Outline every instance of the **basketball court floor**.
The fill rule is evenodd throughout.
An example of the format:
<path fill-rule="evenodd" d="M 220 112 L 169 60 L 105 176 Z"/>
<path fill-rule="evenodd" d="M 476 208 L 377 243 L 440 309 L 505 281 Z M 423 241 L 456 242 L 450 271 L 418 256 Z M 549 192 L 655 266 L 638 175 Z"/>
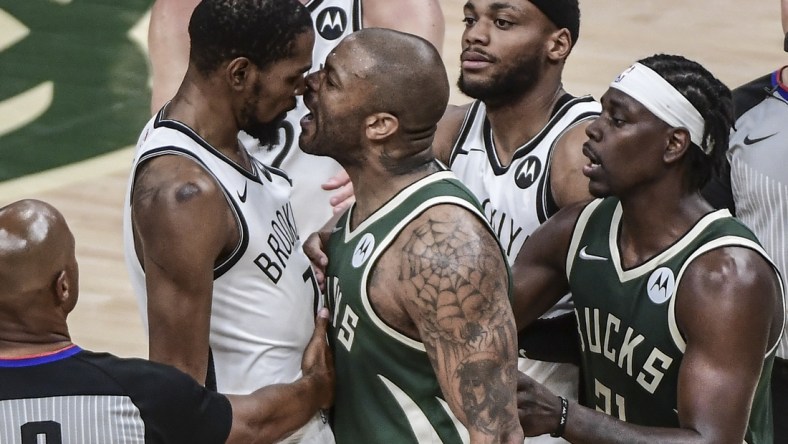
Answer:
<path fill-rule="evenodd" d="M 76 236 L 81 282 L 80 301 L 70 320 L 73 340 L 85 348 L 110 351 L 123 356 L 147 356 L 146 341 L 123 261 L 121 230 L 122 203 L 132 157 L 132 146 L 148 116 L 149 87 L 145 43 L 147 12 L 153 0 L 0 0 L 0 206 L 25 197 L 48 201 L 63 212 Z M 579 42 L 571 55 L 564 76 L 565 89 L 576 95 L 590 93 L 599 98 L 612 78 L 637 59 L 659 52 L 680 54 L 702 63 L 731 88 L 788 63 L 788 54 L 782 52 L 779 0 L 637 0 L 581 0 L 582 20 Z M 440 0 L 446 19 L 446 37 L 443 52 L 448 76 L 454 84 L 458 74 L 463 0 Z M 454 89 L 450 101 L 458 105 L 469 100 Z"/>

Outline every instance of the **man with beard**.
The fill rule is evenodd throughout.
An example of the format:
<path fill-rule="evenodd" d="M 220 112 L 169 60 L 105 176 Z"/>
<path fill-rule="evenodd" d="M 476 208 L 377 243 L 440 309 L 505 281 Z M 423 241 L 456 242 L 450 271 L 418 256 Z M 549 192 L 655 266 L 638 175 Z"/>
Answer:
<path fill-rule="evenodd" d="M 504 255 L 474 196 L 434 157 L 431 146 L 437 123 L 445 110 L 450 88 L 438 51 L 425 40 L 408 34 L 379 28 L 361 30 L 345 38 L 328 57 L 323 69 L 309 76 L 304 101 L 310 112 L 301 121 L 300 147 L 310 154 L 333 157 L 345 168 L 356 190 L 356 201 L 339 219 L 333 231 L 323 236 L 328 257 L 326 273 L 327 301 L 334 315 L 328 336 L 335 354 L 337 382 L 332 426 L 339 444 L 372 443 L 523 443 L 515 415 L 516 333 L 509 300 L 510 275 Z"/>
<path fill-rule="evenodd" d="M 563 90 L 561 76 L 565 61 L 578 38 L 580 13 L 577 0 L 469 0 L 464 7 L 466 27 L 462 37 L 461 74 L 458 84 L 461 91 L 477 100 L 465 106 L 449 108 L 441 122 L 435 142 L 436 156 L 448 164 L 461 180 L 478 198 L 506 253 L 510 266 L 527 237 L 561 207 L 590 198 L 587 187 L 588 181 L 581 172 L 585 159 L 582 155 L 581 145 L 587 138 L 583 131 L 600 110 L 600 105 L 589 96 L 574 97 Z M 576 400 L 578 388 L 578 368 L 575 364 L 577 353 L 576 324 L 568 295 L 520 334 L 520 369 L 562 395 Z M 554 442 L 548 436 L 538 442 Z"/>
<path fill-rule="evenodd" d="M 274 144 L 259 143 L 242 135 L 242 140 L 254 157 L 266 164 L 284 170 L 293 181 L 291 200 L 297 224 L 301 233 L 310 233 L 320 228 L 331 216 L 333 211 L 346 207 L 346 197 L 353 193 L 345 183 L 333 176 L 346 177 L 337 163 L 329 158 L 309 155 L 300 150 L 297 143 L 300 130 L 299 120 L 307 112 L 300 99 L 295 109 L 290 111 L 280 127 L 282 139 Z M 315 40 L 311 70 L 317 70 L 330 52 L 342 38 L 360 29 L 376 27 L 392 29 L 420 36 L 428 40 L 440 51 L 443 46 L 445 22 L 439 0 L 300 0 L 310 12 L 314 23 Z M 186 68 L 188 41 L 185 30 L 189 14 L 198 0 L 156 0 L 152 8 L 148 38 L 152 76 L 152 112 L 157 112 L 163 104 L 173 96 Z"/>
<path fill-rule="evenodd" d="M 189 68 L 176 96 L 143 129 L 138 145 L 124 211 L 124 236 L 126 261 L 149 334 L 150 359 L 175 366 L 207 386 L 228 394 L 247 393 L 260 386 L 291 382 L 299 377 L 301 356 L 313 330 L 316 307 L 322 305 L 308 258 L 303 254 L 289 199 L 291 183 L 284 173 L 253 160 L 239 142 L 238 134 L 241 129 L 265 143 L 275 142 L 279 121 L 296 103 L 295 97 L 304 91 L 304 75 L 310 67 L 314 35 L 308 10 L 295 0 L 204 0 L 195 8 L 189 24 L 191 44 Z M 331 442 L 331 431 L 318 416 L 290 439 L 295 442 Z"/>

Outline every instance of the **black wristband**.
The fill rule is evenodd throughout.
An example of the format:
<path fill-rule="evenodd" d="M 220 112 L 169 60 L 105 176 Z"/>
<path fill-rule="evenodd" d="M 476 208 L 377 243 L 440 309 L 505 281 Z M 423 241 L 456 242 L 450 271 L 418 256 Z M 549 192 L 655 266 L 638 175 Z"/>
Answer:
<path fill-rule="evenodd" d="M 785 34 L 784 43 L 784 51 L 787 52 L 788 52 L 788 33 Z"/>
<path fill-rule="evenodd" d="M 565 431 L 568 413 L 568 400 L 562 396 L 558 396 L 561 402 L 561 413 L 559 422 L 557 427 L 555 431 L 549 435 L 552 437 L 557 438 L 563 437 Z"/>

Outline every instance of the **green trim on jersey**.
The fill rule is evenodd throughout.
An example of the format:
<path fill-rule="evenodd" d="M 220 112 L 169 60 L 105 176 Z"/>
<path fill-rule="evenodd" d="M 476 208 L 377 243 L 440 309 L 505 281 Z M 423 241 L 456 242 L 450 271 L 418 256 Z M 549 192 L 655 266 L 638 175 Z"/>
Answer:
<path fill-rule="evenodd" d="M 329 340 L 334 351 L 337 380 L 336 396 L 332 424 L 337 444 L 374 443 L 444 443 L 451 444 L 469 442 L 468 432 L 452 413 L 446 402 L 423 344 L 396 331 L 379 318 L 371 306 L 367 292 L 372 272 L 377 261 L 406 225 L 430 207 L 442 204 L 460 205 L 472 212 L 489 228 L 478 201 L 449 171 L 442 171 L 421 179 L 403 190 L 352 231 L 349 227 L 353 206 L 339 221 L 329 241 L 327 253 L 330 260 L 327 269 L 327 298 L 333 317 L 329 332 Z"/>
<path fill-rule="evenodd" d="M 700 219 L 690 231 L 661 253 L 637 267 L 625 269 L 621 266 L 618 242 L 622 209 L 617 198 L 608 198 L 591 202 L 580 215 L 573 234 L 567 258 L 567 273 L 575 304 L 582 349 L 587 406 L 635 424 L 659 427 L 678 427 L 677 400 L 678 375 L 686 343 L 675 321 L 675 298 L 681 279 L 689 263 L 701 254 L 724 246 L 739 246 L 752 249 L 772 263 L 750 230 L 724 210 L 712 212 Z M 746 436 L 747 444 L 772 443 L 772 419 L 769 383 L 775 347 L 767 353 L 754 399 Z"/>

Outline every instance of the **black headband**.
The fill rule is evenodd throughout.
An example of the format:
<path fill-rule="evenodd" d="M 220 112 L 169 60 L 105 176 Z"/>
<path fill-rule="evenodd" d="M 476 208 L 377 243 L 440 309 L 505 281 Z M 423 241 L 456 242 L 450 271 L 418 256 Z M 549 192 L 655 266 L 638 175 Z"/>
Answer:
<path fill-rule="evenodd" d="M 571 36 L 573 45 L 577 42 L 579 31 L 579 14 L 578 7 L 576 2 L 568 2 L 552 0 L 530 0 L 553 24 L 560 29 L 565 27 L 569 31 Z"/>

